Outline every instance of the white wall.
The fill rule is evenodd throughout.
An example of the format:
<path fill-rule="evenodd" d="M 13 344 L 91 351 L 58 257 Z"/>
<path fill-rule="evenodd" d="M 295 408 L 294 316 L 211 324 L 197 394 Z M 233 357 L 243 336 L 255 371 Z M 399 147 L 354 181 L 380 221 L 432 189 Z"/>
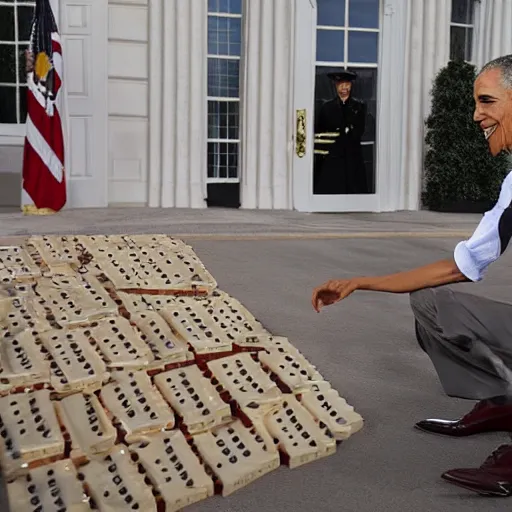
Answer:
<path fill-rule="evenodd" d="M 149 103 L 148 92 L 149 61 L 148 46 L 148 0 L 109 0 L 108 55 L 109 94 L 108 99 L 109 127 L 109 180 L 108 187 L 109 204 L 147 204 L 148 174 L 148 107 Z"/>
<path fill-rule="evenodd" d="M 9 206 L 20 206 L 21 198 L 21 185 L 23 154 L 23 146 L 14 145 L 10 146 L 0 145 L 0 207 Z"/>

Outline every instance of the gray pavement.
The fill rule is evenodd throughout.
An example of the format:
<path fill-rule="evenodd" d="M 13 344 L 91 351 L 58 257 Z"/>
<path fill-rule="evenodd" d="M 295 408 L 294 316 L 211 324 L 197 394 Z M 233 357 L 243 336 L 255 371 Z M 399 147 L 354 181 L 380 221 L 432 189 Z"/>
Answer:
<path fill-rule="evenodd" d="M 444 483 L 439 477 L 448 468 L 478 466 L 492 450 L 508 439 L 504 434 L 494 434 L 465 439 L 451 439 L 425 434 L 413 429 L 414 423 L 426 417 L 457 417 L 473 406 L 472 402 L 450 399 L 443 394 L 430 361 L 416 344 L 407 296 L 360 292 L 319 314 L 313 312 L 310 302 L 312 288 L 330 278 L 396 272 L 449 256 L 461 232 L 471 232 L 479 216 L 446 216 L 424 212 L 372 215 L 305 215 L 288 212 L 231 212 L 211 210 L 201 212 L 139 210 L 135 218 L 130 211 L 115 210 L 85 214 L 70 212 L 65 216 L 49 218 L 25 218 L 11 214 L 0 215 L 0 237 L 40 232 L 143 232 L 183 234 L 218 281 L 220 287 L 239 299 L 275 334 L 287 336 L 366 420 L 365 428 L 341 446 L 335 455 L 294 470 L 281 468 L 228 498 L 217 497 L 189 508 L 193 512 L 223 511 L 228 512 L 337 512 L 341 511 L 394 512 L 484 512 L 506 510 L 508 500 L 482 498 Z M 507 255 L 494 265 L 484 283 L 458 285 L 478 294 L 509 301 L 512 282 L 512 257 Z"/>
<path fill-rule="evenodd" d="M 415 340 L 407 296 L 360 292 L 319 314 L 313 312 L 310 303 L 311 288 L 332 277 L 349 277 L 364 274 L 384 274 L 419 265 L 444 257 L 452 250 L 455 239 L 387 239 L 373 240 L 194 241 L 194 248 L 219 281 L 219 286 L 238 298 L 273 332 L 287 336 L 319 369 L 324 376 L 366 419 L 365 428 L 342 445 L 336 455 L 296 470 L 282 468 L 229 498 L 213 500 L 191 508 L 195 511 L 257 512 L 279 510 L 289 512 L 335 511 L 400 512 L 503 511 L 508 504 L 502 500 L 484 499 L 444 483 L 439 477 L 442 472 L 452 467 L 473 467 L 480 464 L 492 450 L 507 439 L 506 435 L 495 434 L 465 439 L 451 439 L 425 434 L 412 428 L 415 422 L 426 417 L 457 417 L 471 408 L 472 402 L 450 399 L 443 394 L 429 359 L 418 347 Z M 512 260 L 508 257 L 496 264 L 484 283 L 459 286 L 483 295 L 507 301 L 512 283 Z"/>
<path fill-rule="evenodd" d="M 121 233 L 129 231 L 133 233 L 146 232 L 150 229 L 160 233 L 185 234 L 259 234 L 333 234 L 375 231 L 380 232 L 414 232 L 457 231 L 469 229 L 479 217 L 474 215 L 448 214 L 441 214 L 433 212 L 419 212 L 336 214 L 306 214 L 293 211 L 239 210 L 213 209 L 201 210 L 145 208 L 111 208 L 109 209 L 92 209 L 66 210 L 51 216 L 25 216 L 15 210 L 0 210 L 0 236 L 24 235 L 39 233 Z"/>

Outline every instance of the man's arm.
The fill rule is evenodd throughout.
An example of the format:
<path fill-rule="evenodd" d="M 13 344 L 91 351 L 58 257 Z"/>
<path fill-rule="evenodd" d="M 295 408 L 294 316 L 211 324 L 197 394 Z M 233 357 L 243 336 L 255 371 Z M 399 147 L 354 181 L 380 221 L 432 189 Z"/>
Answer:
<path fill-rule="evenodd" d="M 453 259 L 447 259 L 414 269 L 384 276 L 354 278 L 356 289 L 362 290 L 379 291 L 393 293 L 410 293 L 425 288 L 434 287 L 461 282 L 465 282 L 469 281 L 467 277 L 461 273 Z"/>
<path fill-rule="evenodd" d="M 363 277 L 346 280 L 331 280 L 317 288 L 313 292 L 312 303 L 315 310 L 319 311 L 322 306 L 333 304 L 345 298 L 356 290 L 363 290 L 380 291 L 392 293 L 410 293 L 421 289 L 462 282 L 476 282 L 482 280 L 487 269 L 493 263 L 505 252 L 512 238 L 512 172 L 510 172 L 503 182 L 499 198 L 494 208 L 485 214 L 471 237 L 467 240 L 460 242 L 454 250 L 453 258 L 444 260 L 412 270 L 379 277 Z"/>
<path fill-rule="evenodd" d="M 393 293 L 410 293 L 425 288 L 434 287 L 461 282 L 470 281 L 459 269 L 454 259 L 440 261 L 408 271 L 401 272 L 384 276 L 366 277 L 361 277 L 345 280 L 333 280 L 326 283 L 314 290 L 312 300 L 313 308 L 318 312 L 324 306 L 333 304 L 344 299 L 356 290 L 363 290 Z"/>

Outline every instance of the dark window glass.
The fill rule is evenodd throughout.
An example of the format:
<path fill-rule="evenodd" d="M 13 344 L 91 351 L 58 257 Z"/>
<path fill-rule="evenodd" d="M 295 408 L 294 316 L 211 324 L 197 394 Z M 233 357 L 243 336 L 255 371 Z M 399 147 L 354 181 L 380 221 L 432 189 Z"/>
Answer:
<path fill-rule="evenodd" d="M 0 6 L 0 41 L 15 41 L 14 7 L 4 6 Z"/>
<path fill-rule="evenodd" d="M 365 123 L 365 131 L 362 138 L 362 149 L 366 170 L 367 178 L 369 189 L 369 193 L 375 193 L 376 187 L 375 179 L 376 159 L 376 125 L 378 72 L 377 68 L 348 68 L 357 74 L 357 78 L 353 85 L 352 96 L 365 102 L 367 107 L 367 113 Z M 315 116 L 325 102 L 337 96 L 335 86 L 326 74 L 332 71 L 338 71 L 343 68 L 317 66 L 316 71 L 315 98 Z"/>
<path fill-rule="evenodd" d="M 18 45 L 18 79 L 20 84 L 26 83 L 26 60 L 25 53 L 28 49 L 28 45 Z"/>
<path fill-rule="evenodd" d="M 30 38 L 30 34 L 31 28 L 34 12 L 34 8 L 31 6 L 21 6 L 17 8 L 18 16 L 18 41 L 24 41 L 28 42 Z"/>
<path fill-rule="evenodd" d="M 375 32 L 371 32 L 349 31 L 348 42 L 348 61 L 355 63 L 378 63 L 378 49 L 379 33 Z"/>
<path fill-rule="evenodd" d="M 208 145 L 208 178 L 236 178 L 238 175 L 238 143 L 210 142 Z"/>
<path fill-rule="evenodd" d="M 230 140 L 239 140 L 239 104 L 238 100 L 240 93 L 240 59 L 242 51 L 242 0 L 208 0 L 208 12 L 220 14 L 208 16 L 208 30 L 207 34 L 208 54 L 212 56 L 208 58 L 208 96 L 219 98 L 233 98 L 235 101 L 217 100 L 208 100 L 208 136 L 210 140 L 208 144 L 207 155 L 208 166 L 207 175 L 209 179 L 219 179 L 238 178 L 238 142 L 226 142 Z M 235 14 L 230 18 L 224 14 Z"/>
<path fill-rule="evenodd" d="M 208 61 L 208 95 L 216 97 L 239 97 L 239 60 L 229 60 L 225 59 L 209 58 Z"/>
<path fill-rule="evenodd" d="M 317 24 L 319 25 L 343 27 L 345 24 L 345 0 L 317 0 Z"/>
<path fill-rule="evenodd" d="M 239 103 L 235 101 L 208 101 L 208 138 L 213 139 L 226 139 L 237 140 L 239 137 Z"/>
<path fill-rule="evenodd" d="M 476 0 L 452 0 L 452 14 L 451 18 L 452 22 L 456 23 L 467 24 L 472 24 L 474 17 L 474 4 Z"/>
<path fill-rule="evenodd" d="M 344 46 L 345 30 L 331 30 L 317 29 L 317 61 L 326 62 L 344 62 Z"/>
<path fill-rule="evenodd" d="M 208 11 L 211 12 L 219 13 L 242 14 L 242 0 L 208 0 Z"/>
<path fill-rule="evenodd" d="M 379 28 L 380 0 L 350 0 L 349 7 L 349 26 L 353 28 L 372 28 L 376 29 Z"/>
<path fill-rule="evenodd" d="M 452 26 L 450 32 L 450 60 L 463 60 L 470 61 L 472 57 L 472 45 L 473 29 L 471 28 Z"/>
<path fill-rule="evenodd" d="M 0 123 L 6 123 L 8 124 L 17 122 L 16 103 L 16 87 L 10 86 L 0 86 Z"/>
<path fill-rule="evenodd" d="M 25 64 L 25 51 L 28 47 L 34 11 L 35 0 L 17 0 L 16 4 L 13 0 L 2 0 L 0 7 L 0 53 L 0 83 L 5 84 L 0 86 L 0 123 L 9 124 L 24 123 L 26 119 L 26 93 L 27 95 Z M 14 4 L 11 6 L 3 5 L 7 3 Z"/>
<path fill-rule="evenodd" d="M 26 86 L 21 86 L 19 89 L 20 112 L 20 117 L 18 122 L 23 124 L 26 122 L 27 112 L 27 99 L 28 87 Z"/>
<path fill-rule="evenodd" d="M 241 50 L 241 18 L 231 18 L 212 16 L 208 16 L 208 53 L 212 55 L 240 56 Z"/>
<path fill-rule="evenodd" d="M 12 44 L 0 44 L 0 82 L 5 83 L 16 84 L 16 46 Z"/>

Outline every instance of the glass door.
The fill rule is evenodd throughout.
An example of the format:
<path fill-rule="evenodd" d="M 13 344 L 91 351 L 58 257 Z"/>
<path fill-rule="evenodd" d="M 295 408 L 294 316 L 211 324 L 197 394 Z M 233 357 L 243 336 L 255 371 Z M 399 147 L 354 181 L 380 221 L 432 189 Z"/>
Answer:
<path fill-rule="evenodd" d="M 313 22 L 312 63 L 308 70 L 313 76 L 312 83 L 305 78 L 307 72 L 304 65 L 296 67 L 296 86 L 312 99 L 309 120 L 311 135 L 307 148 L 312 154 L 302 166 L 308 166 L 307 178 L 303 177 L 303 185 L 308 192 L 298 208 L 306 211 L 323 212 L 376 211 L 379 206 L 376 170 L 377 139 L 377 94 L 381 7 L 381 0 L 319 0 L 303 3 L 312 5 L 309 23 Z M 296 41 L 299 51 L 307 54 L 306 47 L 310 41 L 303 37 Z M 307 25 L 305 19 L 296 23 Z"/>

